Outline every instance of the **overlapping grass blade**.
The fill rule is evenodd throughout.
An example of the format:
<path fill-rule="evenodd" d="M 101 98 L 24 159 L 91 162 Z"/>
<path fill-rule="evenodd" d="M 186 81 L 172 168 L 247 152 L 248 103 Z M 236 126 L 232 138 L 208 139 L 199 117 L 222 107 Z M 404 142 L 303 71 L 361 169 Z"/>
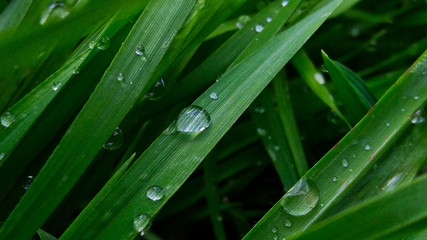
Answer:
<path fill-rule="evenodd" d="M 91 97 L 77 117 L 37 178 L 4 224 L 0 232 L 0 238 L 29 238 L 46 219 L 68 192 L 84 171 L 98 151 L 109 137 L 141 94 L 148 90 L 151 83 L 156 79 L 151 79 L 154 70 L 157 66 L 171 41 L 193 6 L 195 1 L 168 0 L 170 1 L 152 1 L 142 15 L 134 27 Z M 140 45 L 146 48 L 145 61 L 142 57 L 135 54 L 135 49 Z M 121 81 L 116 80 L 120 72 L 125 78 Z M 26 221 L 29 217 L 33 218 L 31 222 Z M 91 138 L 84 137 L 90 133 Z M 36 209 L 32 206 L 41 206 Z"/>
<path fill-rule="evenodd" d="M 271 225 L 275 224 L 278 228 L 281 236 L 287 237 L 297 234 L 334 211 L 335 206 L 343 205 L 344 197 L 355 186 L 363 182 L 367 171 L 372 170 L 372 166 L 383 158 L 398 145 L 407 142 L 403 149 L 408 155 L 412 150 L 412 145 L 425 144 L 425 137 L 421 137 L 412 142 L 413 139 L 405 139 L 405 134 L 418 131 L 423 132 L 421 124 L 412 124 L 414 115 L 425 104 L 427 97 L 427 84 L 425 72 L 427 68 L 427 51 L 417 61 L 378 102 L 375 108 L 362 119 L 353 130 L 349 133 L 306 174 L 305 178 L 314 183 L 319 193 L 319 203 L 312 208 L 308 214 L 297 216 L 289 215 L 282 206 L 282 200 L 278 202 L 244 238 L 249 239 L 260 237 L 273 237 L 274 235 L 271 231 Z M 377 174 L 383 184 L 387 184 L 397 169 L 381 169 L 384 174 Z M 411 160 L 415 163 L 425 160 L 426 150 L 421 149 Z M 288 209 L 303 207 L 296 200 L 292 206 L 287 206 Z M 286 219 L 292 222 L 292 227 L 287 227 L 283 224 Z M 377 179 L 371 188 L 376 188 L 380 183 Z M 389 161 L 396 160 L 390 156 Z"/>
<path fill-rule="evenodd" d="M 138 159 L 119 181 L 106 185 L 97 195 L 61 237 L 61 239 L 127 239 L 142 231 L 147 231 L 139 226 L 136 232 L 134 228 L 134 220 L 143 218 L 148 220 L 158 212 L 164 204 L 177 190 L 248 106 L 283 66 L 325 20 L 342 1 L 336 0 L 325 0 L 318 4 L 314 10 L 305 18 L 282 33 L 223 75 L 223 77 L 196 100 L 193 105 L 200 106 L 209 114 L 212 121 L 211 126 L 202 132 L 195 136 L 188 133 L 162 134 Z M 147 197 L 147 190 L 154 185 L 164 188 L 164 196 L 160 199 L 154 201 Z M 209 96 L 214 91 L 218 97 L 215 101 Z"/>

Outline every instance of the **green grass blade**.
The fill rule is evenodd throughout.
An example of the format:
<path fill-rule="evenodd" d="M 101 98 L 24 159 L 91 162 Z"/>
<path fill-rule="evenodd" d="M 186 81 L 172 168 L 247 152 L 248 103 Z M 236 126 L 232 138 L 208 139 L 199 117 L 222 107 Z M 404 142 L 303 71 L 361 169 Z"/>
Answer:
<path fill-rule="evenodd" d="M 88 166 L 96 154 L 125 116 L 139 96 L 145 92 L 156 79 L 151 79 L 153 72 L 163 56 L 170 42 L 194 5 L 194 1 L 169 0 L 171 1 L 152 1 L 142 15 L 134 27 L 91 97 L 77 117 L 39 175 L 5 223 L 0 232 L 0 238 L 25 238 L 31 236 L 57 206 Z M 143 45 L 146 50 L 146 62 L 134 53 L 137 45 Z M 117 80 L 118 73 L 123 73 L 124 78 L 121 82 Z M 93 136 L 90 138 L 84 137 L 89 133 Z M 26 221 L 31 215 L 32 222 Z M 35 205 L 44 207 L 34 208 Z"/>
<path fill-rule="evenodd" d="M 271 231 L 271 225 L 276 223 L 281 235 L 287 237 L 299 233 L 332 211 L 335 206 L 339 205 L 346 193 L 357 183 L 363 182 L 366 173 L 377 162 L 382 158 L 399 143 L 399 136 L 404 136 L 405 132 L 414 128 L 424 128 L 418 124 L 412 124 L 413 114 L 424 105 L 427 99 L 427 84 L 425 72 L 427 68 L 427 51 L 417 61 L 392 87 L 380 100 L 370 113 L 365 116 L 355 127 L 306 174 L 305 178 L 312 182 L 320 194 L 318 204 L 308 206 L 301 202 L 294 202 L 289 208 L 301 209 L 314 207 L 309 213 L 299 216 L 293 216 L 287 213 L 282 206 L 282 201 L 278 202 L 248 234 L 245 238 L 250 239 L 260 237 L 273 237 L 274 235 Z M 426 150 L 418 148 L 420 156 L 412 159 L 425 159 Z M 389 177 L 396 169 L 391 169 L 389 173 L 382 176 L 383 183 L 387 182 Z M 404 152 L 412 151 L 413 142 L 409 141 Z M 292 227 L 288 227 L 282 224 L 286 220 L 292 221 Z M 422 145 L 426 137 L 417 139 L 417 143 Z"/>
<path fill-rule="evenodd" d="M 427 193 L 424 188 L 427 184 L 427 175 L 419 178 L 409 185 L 387 194 L 381 195 L 346 211 L 334 217 L 313 226 L 300 234 L 290 238 L 297 240 L 320 239 L 346 239 L 350 240 L 355 239 L 401 239 L 403 234 L 405 234 L 405 228 L 414 227 L 409 230 L 413 231 L 424 229 L 427 222 Z"/>
<path fill-rule="evenodd" d="M 184 133 L 162 134 L 138 159 L 118 182 L 106 185 L 97 195 L 61 237 L 61 239 L 126 239 L 135 236 L 137 232 L 146 232 L 145 225 L 138 228 L 139 231 L 134 231 L 134 220 L 145 216 L 148 221 L 159 211 L 164 204 L 183 183 L 242 113 L 283 66 L 301 47 L 304 43 L 320 26 L 342 1 L 336 0 L 327 0 L 321 2 L 308 16 L 288 29 L 229 71 L 194 102 L 193 105 L 200 106 L 209 113 L 212 123 L 206 130 L 195 136 Z M 155 185 L 160 186 L 165 190 L 163 198 L 153 201 L 146 197 L 148 189 Z M 209 96 L 213 92 L 217 93 L 218 98 L 214 100 Z"/>
<path fill-rule="evenodd" d="M 57 240 L 57 238 L 50 234 L 46 232 L 41 229 L 37 230 L 37 233 L 40 238 L 40 240 Z"/>
<path fill-rule="evenodd" d="M 298 172 L 300 178 L 308 171 L 308 166 L 301 141 L 301 140 L 293 110 L 289 92 L 289 87 L 287 83 L 285 78 L 281 77 L 277 77 L 273 82 L 273 84 L 278 105 L 278 111 L 284 131 L 288 140 L 290 150 L 292 154 Z"/>
<path fill-rule="evenodd" d="M 12 1 L 2 13 L 1 12 L 0 19 L 0 32 L 11 29 L 12 28 L 17 27 L 24 17 L 33 2 L 33 0 L 26 0 L 22 1 Z"/>
<path fill-rule="evenodd" d="M 411 234 L 411 235 L 404 238 L 402 239 L 405 240 L 420 240 L 427 239 L 427 230 L 424 230 L 420 232 L 415 234 Z"/>

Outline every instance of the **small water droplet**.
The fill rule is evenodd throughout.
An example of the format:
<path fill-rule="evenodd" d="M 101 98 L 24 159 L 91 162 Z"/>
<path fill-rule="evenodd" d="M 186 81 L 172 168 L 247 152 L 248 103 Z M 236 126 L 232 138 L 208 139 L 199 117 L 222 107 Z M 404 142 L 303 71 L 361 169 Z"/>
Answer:
<path fill-rule="evenodd" d="M 365 150 L 370 150 L 371 148 L 372 147 L 368 144 L 367 143 L 364 147 Z"/>
<path fill-rule="evenodd" d="M 184 108 L 179 115 L 176 121 L 176 131 L 180 132 L 191 133 L 201 132 L 207 128 L 211 125 L 211 119 L 209 114 L 206 110 L 201 107 L 195 105 L 191 105 L 191 106 Z"/>
<path fill-rule="evenodd" d="M 323 203 L 319 205 L 322 207 L 325 205 Z"/>
<path fill-rule="evenodd" d="M 387 127 L 390 126 L 390 123 L 387 123 L 386 125 Z"/>
<path fill-rule="evenodd" d="M 360 32 L 360 28 L 357 26 L 353 26 L 355 27 L 352 27 L 350 32 L 351 36 L 355 37 L 359 36 Z"/>
<path fill-rule="evenodd" d="M 110 41 L 108 37 L 102 37 L 99 41 L 97 45 L 98 49 L 100 50 L 104 50 L 108 49 L 109 45 L 110 45 Z"/>
<path fill-rule="evenodd" d="M 255 28 L 256 32 L 261 32 L 264 28 L 262 25 L 258 24 L 258 26 L 257 24 Z"/>
<path fill-rule="evenodd" d="M 287 4 L 288 6 L 289 1 L 287 0 L 283 0 L 285 1 L 281 1 L 283 2 L 281 3 L 284 8 Z"/>
<path fill-rule="evenodd" d="M 263 114 L 265 111 L 265 109 L 263 105 L 260 105 L 255 107 L 255 112 L 261 114 Z"/>
<path fill-rule="evenodd" d="M 328 69 L 327 68 L 323 63 L 320 68 L 322 72 L 328 73 Z"/>
<path fill-rule="evenodd" d="M 416 124 L 424 123 L 425 122 L 425 118 L 423 117 L 423 113 L 421 109 L 418 109 L 413 115 L 412 113 L 411 123 Z"/>
<path fill-rule="evenodd" d="M 403 112 L 406 110 L 403 108 L 400 110 Z"/>
<path fill-rule="evenodd" d="M 415 96 L 414 99 L 417 100 L 419 99 L 419 96 Z"/>
<path fill-rule="evenodd" d="M 292 226 L 292 222 L 288 219 L 286 219 L 285 222 L 285 226 L 287 227 L 291 227 Z"/>
<path fill-rule="evenodd" d="M 27 176 L 25 183 L 23 186 L 24 189 L 27 190 L 29 188 L 33 181 L 33 176 Z"/>
<path fill-rule="evenodd" d="M 145 95 L 145 97 L 149 100 L 153 101 L 157 100 L 161 98 L 165 91 L 165 83 L 161 77 L 160 79 L 156 81 L 156 82 L 151 88 Z"/>
<path fill-rule="evenodd" d="M 110 150 L 114 150 L 118 148 L 122 145 L 124 139 L 123 134 L 121 130 L 122 129 L 116 128 L 112 135 L 110 137 L 107 141 L 103 146 L 105 149 Z"/>
<path fill-rule="evenodd" d="M 239 22 L 236 22 L 236 25 L 239 29 L 243 28 L 243 24 Z"/>
<path fill-rule="evenodd" d="M 274 235 L 273 238 L 273 240 L 278 240 L 279 237 L 276 235 Z"/>
<path fill-rule="evenodd" d="M 213 93 L 210 93 L 210 98 L 215 100 L 219 98 L 218 97 L 216 93 L 215 92 L 211 92 Z"/>
<path fill-rule="evenodd" d="M 149 199 L 153 201 L 157 201 L 161 199 L 165 196 L 165 190 L 159 186 L 155 186 L 157 185 L 153 186 L 152 186 L 148 189 L 146 194 Z"/>
<path fill-rule="evenodd" d="M 354 171 L 352 170 L 354 169 L 350 169 L 350 172 Z"/>
<path fill-rule="evenodd" d="M 152 226 L 151 217 L 145 214 L 142 214 L 140 215 L 134 219 L 133 223 L 134 227 L 134 230 L 139 233 L 140 236 L 142 236 L 150 230 L 148 229 Z"/>
<path fill-rule="evenodd" d="M 0 153 L 0 160 L 1 160 L 5 157 L 5 153 Z"/>
<path fill-rule="evenodd" d="M 244 25 L 251 20 L 250 16 L 246 15 L 243 15 L 239 17 L 237 23 L 236 21 L 236 25 L 239 29 L 243 28 Z"/>
<path fill-rule="evenodd" d="M 265 129 L 261 128 L 257 128 L 257 131 L 258 135 L 262 136 L 266 136 L 267 133 Z"/>
<path fill-rule="evenodd" d="M 73 71 L 74 76 L 75 75 L 79 74 L 80 70 L 80 68 L 79 70 L 77 66 Z"/>
<path fill-rule="evenodd" d="M 315 80 L 320 84 L 323 85 L 325 82 L 325 80 L 322 74 L 320 73 L 315 73 L 314 76 Z"/>
<path fill-rule="evenodd" d="M 222 222 L 223 220 L 222 216 L 218 216 L 217 219 L 218 222 Z"/>
<path fill-rule="evenodd" d="M 311 211 L 317 204 L 319 200 L 319 192 L 317 188 L 314 183 L 310 181 L 305 178 L 303 178 L 293 186 L 286 194 L 281 202 L 281 204 L 284 209 L 288 214 L 296 216 L 304 215 Z"/>
<path fill-rule="evenodd" d="M 145 53 L 145 48 L 141 46 L 137 46 L 135 52 L 136 55 L 141 56 Z"/>
<path fill-rule="evenodd" d="M 269 17 L 265 20 L 268 22 L 271 22 L 272 20 L 273 19 Z"/>
<path fill-rule="evenodd" d="M 280 150 L 280 146 L 278 145 L 276 145 L 272 148 L 276 151 L 279 151 Z"/>
<path fill-rule="evenodd" d="M 66 6 L 65 5 L 62 1 L 52 1 L 48 6 L 43 12 L 41 16 L 40 23 L 42 25 L 47 24 L 45 23 L 56 21 L 63 19 L 67 16 L 69 15 L 69 11 L 68 11 Z"/>
<path fill-rule="evenodd" d="M 60 82 L 54 81 L 52 84 L 52 90 L 57 91 L 62 85 Z"/>
<path fill-rule="evenodd" d="M 349 166 L 348 161 L 345 159 L 343 159 L 342 162 L 343 167 L 346 168 Z"/>
<path fill-rule="evenodd" d="M 274 233 L 277 233 L 278 230 L 277 227 L 274 226 L 272 229 L 273 234 Z"/>
<path fill-rule="evenodd" d="M 94 40 L 90 41 L 88 45 L 90 49 L 93 49 L 96 45 L 96 41 L 92 41 Z"/>
<path fill-rule="evenodd" d="M 333 180 L 335 183 L 337 181 L 337 177 L 333 177 L 332 181 Z"/>
<path fill-rule="evenodd" d="M 15 116 L 13 115 L 9 112 L 6 112 L 2 114 L 0 118 L 1 124 L 5 127 L 9 127 L 15 120 Z"/>
<path fill-rule="evenodd" d="M 122 81 L 124 79 L 124 75 L 121 73 L 119 73 L 117 77 L 118 82 L 119 81 Z"/>

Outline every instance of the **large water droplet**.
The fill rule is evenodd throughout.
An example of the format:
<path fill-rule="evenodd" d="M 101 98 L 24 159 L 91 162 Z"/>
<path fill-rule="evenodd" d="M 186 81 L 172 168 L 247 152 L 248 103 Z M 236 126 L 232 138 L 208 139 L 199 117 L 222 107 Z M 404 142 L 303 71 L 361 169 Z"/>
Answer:
<path fill-rule="evenodd" d="M 99 41 L 97 45 L 98 49 L 100 50 L 104 50 L 108 49 L 109 45 L 110 45 L 110 41 L 108 37 L 102 37 Z"/>
<path fill-rule="evenodd" d="M 258 26 L 257 24 L 255 28 L 256 32 L 261 32 L 264 28 L 262 25 L 258 24 Z"/>
<path fill-rule="evenodd" d="M 149 199 L 153 201 L 157 201 L 161 199 L 165 196 L 165 190 L 159 186 L 153 185 L 155 186 L 152 186 L 148 189 L 146 194 Z"/>
<path fill-rule="evenodd" d="M 296 216 L 304 215 L 311 211 L 317 204 L 319 200 L 319 192 L 317 188 L 314 183 L 310 181 L 303 177 L 300 181 L 289 190 L 281 202 L 281 204 L 284 209 L 288 214 Z"/>
<path fill-rule="evenodd" d="M 54 81 L 52 84 L 52 90 L 57 91 L 62 85 L 60 82 Z"/>
<path fill-rule="evenodd" d="M 122 129 L 116 128 L 112 135 L 110 137 L 107 141 L 103 146 L 105 149 L 110 150 L 114 150 L 118 148 L 122 145 L 124 139 L 123 134 L 121 130 Z"/>
<path fill-rule="evenodd" d="M 24 189 L 27 190 L 29 188 L 33 181 L 33 176 L 27 176 L 26 180 L 23 186 Z"/>
<path fill-rule="evenodd" d="M 152 223 L 151 221 L 151 217 L 145 214 L 142 214 L 140 215 L 134 219 L 133 223 L 134 227 L 134 230 L 140 234 L 140 236 L 142 236 L 149 231 L 149 227 L 150 228 Z"/>
<path fill-rule="evenodd" d="M 117 77 L 118 82 L 119 81 L 122 81 L 124 79 L 124 75 L 121 73 L 119 73 Z"/>
<path fill-rule="evenodd" d="M 2 114 L 0 118 L 1 124 L 5 127 L 9 127 L 15 120 L 14 114 L 13 116 L 10 112 L 6 112 Z"/>
<path fill-rule="evenodd" d="M 219 98 L 218 97 L 216 93 L 215 92 L 211 92 L 213 93 L 210 93 L 210 98 L 215 100 Z"/>
<path fill-rule="evenodd" d="M 67 9 L 65 5 L 62 1 L 53 1 L 43 12 L 41 16 L 40 23 L 42 25 L 49 22 L 56 21 L 63 19 L 67 16 L 69 15 L 69 11 Z"/>
<path fill-rule="evenodd" d="M 163 94 L 164 94 L 165 88 L 165 83 L 161 77 L 151 88 L 145 95 L 148 100 L 152 100 L 152 101 L 160 99 Z"/>
<path fill-rule="evenodd" d="M 425 118 L 423 117 L 423 113 L 421 109 L 419 109 L 413 114 L 412 115 L 411 123 L 415 124 L 419 124 L 425 122 Z"/>
<path fill-rule="evenodd" d="M 191 106 L 184 108 L 179 115 L 176 121 L 176 131 L 180 132 L 193 133 L 200 132 L 204 130 L 210 126 L 211 124 L 211 119 L 209 113 L 201 107 L 195 105 L 191 105 Z"/>

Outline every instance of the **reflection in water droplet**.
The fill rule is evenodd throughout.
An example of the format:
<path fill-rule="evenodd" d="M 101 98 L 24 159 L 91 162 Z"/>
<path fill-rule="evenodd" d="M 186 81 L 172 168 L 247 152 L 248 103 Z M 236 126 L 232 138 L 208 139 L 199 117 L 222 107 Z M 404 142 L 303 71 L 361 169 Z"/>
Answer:
<path fill-rule="evenodd" d="M 27 176 L 25 183 L 23 186 L 24 189 L 27 190 L 29 188 L 33 181 L 33 176 Z"/>
<path fill-rule="evenodd" d="M 110 43 L 110 41 L 108 37 L 102 37 L 99 41 L 97 45 L 98 49 L 101 50 L 105 50 L 109 47 Z"/>
<path fill-rule="evenodd" d="M 195 105 L 191 105 L 191 106 L 184 108 L 179 115 L 176 121 L 176 131 L 180 132 L 191 133 L 201 132 L 207 128 L 211 125 L 211 119 L 209 113 L 201 107 Z"/>
<path fill-rule="evenodd" d="M 103 146 L 105 149 L 110 150 L 114 150 L 118 148 L 122 145 L 124 139 L 123 134 L 121 130 L 122 129 L 116 128 L 112 135 L 110 137 L 107 141 Z"/>
<path fill-rule="evenodd" d="M 118 82 L 119 81 L 122 81 L 124 79 L 124 75 L 121 73 L 119 73 L 117 77 Z"/>
<path fill-rule="evenodd" d="M 56 91 L 63 85 L 59 82 L 54 81 L 52 84 L 52 90 Z"/>
<path fill-rule="evenodd" d="M 45 24 L 49 22 L 57 21 L 63 19 L 70 14 L 66 7 L 64 3 L 60 1 L 53 1 L 43 12 L 41 16 L 40 23 L 41 25 Z"/>
<path fill-rule="evenodd" d="M 370 150 L 371 148 L 372 147 L 368 144 L 367 143 L 364 147 L 365 150 Z"/>
<path fill-rule="evenodd" d="M 288 219 L 286 220 L 285 221 L 285 226 L 287 227 L 291 227 L 292 226 L 292 222 Z"/>
<path fill-rule="evenodd" d="M 139 233 L 140 236 L 142 236 L 149 231 L 149 229 L 151 226 L 151 217 L 145 214 L 142 214 L 140 215 L 134 219 L 133 223 L 134 227 L 134 230 Z"/>
<path fill-rule="evenodd" d="M 411 123 L 416 124 L 424 123 L 425 122 L 425 118 L 423 117 L 423 113 L 421 109 L 419 109 L 413 114 L 412 115 Z"/>
<path fill-rule="evenodd" d="M 346 168 L 349 166 L 348 161 L 345 159 L 343 159 L 342 162 L 343 167 Z"/>
<path fill-rule="evenodd" d="M 149 100 L 154 101 L 160 99 L 164 93 L 165 89 L 165 83 L 161 77 L 160 79 L 156 81 L 156 82 L 151 88 L 145 95 L 145 97 Z"/>
<path fill-rule="evenodd" d="M 255 28 L 256 32 L 260 32 L 265 28 L 263 26 L 258 24 L 258 26 L 257 24 Z"/>
<path fill-rule="evenodd" d="M 257 131 L 258 135 L 262 136 L 266 136 L 267 133 L 265 129 L 261 128 L 257 128 Z"/>
<path fill-rule="evenodd" d="M 296 216 L 304 215 L 311 211 L 317 204 L 319 200 L 319 192 L 317 188 L 314 183 L 310 181 L 305 178 L 303 178 L 293 186 L 286 194 L 281 202 L 281 204 L 284 209 L 288 214 Z"/>
<path fill-rule="evenodd" d="M 9 127 L 15 120 L 15 118 L 10 112 L 6 112 L 2 114 L 0 118 L 1 124 L 5 127 Z"/>
<path fill-rule="evenodd" d="M 282 5 L 284 8 L 287 4 L 288 6 L 289 1 L 288 0 L 284 0 L 283 2 L 282 0 Z"/>
<path fill-rule="evenodd" d="M 152 186 L 148 189 L 146 194 L 149 199 L 153 201 L 157 201 L 161 199 L 165 196 L 165 190 L 159 186 L 155 185 L 153 186 Z"/>
<path fill-rule="evenodd" d="M 219 98 L 218 97 L 216 93 L 215 92 L 211 92 L 213 93 L 210 93 L 210 98 L 215 100 Z"/>
<path fill-rule="evenodd" d="M 322 74 L 320 73 L 315 73 L 314 76 L 315 80 L 320 84 L 323 85 L 325 82 L 325 80 Z"/>

